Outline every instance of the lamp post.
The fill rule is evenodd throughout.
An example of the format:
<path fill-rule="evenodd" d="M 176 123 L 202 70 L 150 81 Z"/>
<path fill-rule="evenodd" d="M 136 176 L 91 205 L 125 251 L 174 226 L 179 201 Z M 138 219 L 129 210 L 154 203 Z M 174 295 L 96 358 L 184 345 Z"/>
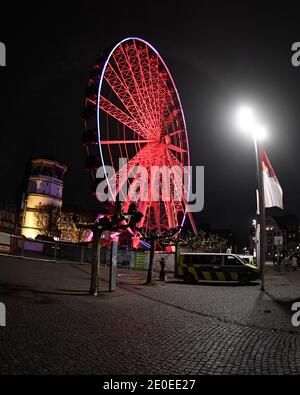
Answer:
<path fill-rule="evenodd" d="M 266 136 L 266 132 L 265 128 L 258 124 L 256 120 L 253 111 L 249 108 L 245 107 L 240 109 L 238 115 L 239 127 L 242 131 L 246 132 L 252 136 L 254 143 L 256 162 L 257 184 L 257 213 L 258 239 L 256 243 L 256 254 L 261 276 L 261 290 L 265 291 L 265 259 L 266 243 L 265 198 L 264 188 L 263 171 L 261 159 L 262 147 L 262 141 Z"/>
<path fill-rule="evenodd" d="M 256 157 L 257 179 L 258 187 L 257 208 L 257 212 L 259 228 L 258 233 L 259 239 L 259 245 L 257 249 L 257 257 L 258 255 L 258 248 L 259 250 L 259 265 L 261 277 L 261 290 L 264 291 L 265 289 L 265 265 L 266 235 L 265 206 L 264 183 L 263 178 L 263 174 L 261 160 L 261 151 L 262 147 L 260 142 L 255 138 L 254 141 Z"/>

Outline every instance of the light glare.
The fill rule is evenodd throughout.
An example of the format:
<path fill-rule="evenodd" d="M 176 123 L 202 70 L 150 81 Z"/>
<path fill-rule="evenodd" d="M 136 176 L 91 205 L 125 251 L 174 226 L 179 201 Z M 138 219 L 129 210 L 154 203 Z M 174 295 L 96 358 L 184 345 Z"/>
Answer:
<path fill-rule="evenodd" d="M 247 106 L 243 106 L 238 110 L 237 115 L 237 124 L 239 129 L 243 132 L 253 136 L 253 138 L 257 140 L 257 141 L 261 141 L 265 139 L 267 136 L 267 131 L 265 127 L 258 123 L 258 121 L 255 116 L 255 114 L 252 108 Z"/>
<path fill-rule="evenodd" d="M 255 119 L 253 110 L 249 107 L 243 107 L 239 109 L 237 116 L 237 121 L 239 129 L 243 131 L 244 132 L 249 132 L 253 130 L 255 123 Z"/>
<path fill-rule="evenodd" d="M 255 139 L 259 141 L 260 141 L 264 140 L 267 136 L 267 131 L 265 127 L 263 126 L 259 126 L 255 128 L 254 127 L 253 134 Z"/>

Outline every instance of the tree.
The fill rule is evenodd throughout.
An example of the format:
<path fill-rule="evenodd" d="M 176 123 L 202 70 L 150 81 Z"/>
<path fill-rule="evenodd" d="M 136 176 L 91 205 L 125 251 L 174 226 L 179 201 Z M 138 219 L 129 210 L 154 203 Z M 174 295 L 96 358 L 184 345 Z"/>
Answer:
<path fill-rule="evenodd" d="M 71 236 L 72 241 L 77 244 L 85 242 L 87 236 L 89 232 L 88 229 L 80 228 L 78 228 L 74 222 L 75 221 L 72 221 L 71 228 L 69 232 Z"/>
<path fill-rule="evenodd" d="M 179 230 L 176 234 L 169 238 L 165 239 L 162 245 L 166 247 L 169 246 L 175 246 L 175 277 L 177 277 L 178 271 L 178 266 L 180 251 L 182 249 L 186 249 L 193 252 L 199 252 L 206 253 L 204 252 L 217 253 L 226 252 L 229 244 L 227 240 L 217 235 L 213 234 L 207 234 L 201 230 L 197 233 L 188 232 L 183 235 Z"/>
<path fill-rule="evenodd" d="M 175 235 L 179 233 L 177 232 L 181 229 L 177 228 L 176 229 L 172 229 L 163 233 L 159 233 L 155 230 L 151 230 L 149 234 L 148 235 L 144 234 L 142 230 L 139 230 L 145 240 L 149 241 L 150 245 L 150 259 L 148 271 L 146 284 L 151 284 L 152 280 L 153 272 L 154 259 L 155 255 L 156 244 L 159 240 L 163 242 L 168 245 L 170 245 L 175 239 Z"/>
<path fill-rule="evenodd" d="M 216 234 L 208 234 L 203 241 L 202 250 L 204 252 L 220 253 L 224 252 L 228 249 L 229 245 L 228 240 L 225 239 Z"/>
<path fill-rule="evenodd" d="M 133 232 L 135 230 L 136 226 L 142 219 L 143 215 L 138 211 L 135 203 L 131 204 L 127 214 L 124 214 L 120 203 L 115 203 L 114 212 L 112 216 L 108 215 L 105 215 L 96 222 L 92 223 L 81 223 L 79 218 L 75 216 L 73 219 L 78 229 L 89 230 L 93 231 L 93 242 L 92 265 L 92 270 L 90 288 L 90 294 L 94 296 L 98 296 L 100 289 L 100 268 L 101 246 L 101 238 L 103 233 L 107 231 L 111 232 L 125 230 L 130 228 Z"/>
<path fill-rule="evenodd" d="M 226 252 L 229 244 L 227 240 L 223 238 L 216 234 L 205 234 L 204 232 L 196 234 L 190 232 L 180 237 L 179 241 L 179 245 L 181 248 L 185 248 L 190 250 L 194 252 L 206 252 L 217 253 Z"/>
<path fill-rule="evenodd" d="M 39 230 L 41 235 L 51 238 L 60 237 L 60 227 L 61 215 L 60 208 L 49 205 L 40 205 L 35 208 L 37 209 L 34 213 L 36 220 L 36 225 Z"/>

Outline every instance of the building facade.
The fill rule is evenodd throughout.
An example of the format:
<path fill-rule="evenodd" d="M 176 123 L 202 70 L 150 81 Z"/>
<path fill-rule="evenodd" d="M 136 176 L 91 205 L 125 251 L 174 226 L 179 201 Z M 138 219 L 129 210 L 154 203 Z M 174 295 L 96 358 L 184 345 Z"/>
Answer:
<path fill-rule="evenodd" d="M 296 250 L 299 244 L 299 229 L 298 220 L 295 215 L 282 215 L 284 216 L 267 217 L 266 222 L 266 227 L 267 255 L 269 258 L 280 251 L 284 251 L 289 252 Z"/>
<path fill-rule="evenodd" d="M 16 233 L 17 219 L 17 212 L 15 208 L 8 206 L 3 205 L 5 206 L 0 206 L 0 232 L 11 234 L 12 234 Z"/>

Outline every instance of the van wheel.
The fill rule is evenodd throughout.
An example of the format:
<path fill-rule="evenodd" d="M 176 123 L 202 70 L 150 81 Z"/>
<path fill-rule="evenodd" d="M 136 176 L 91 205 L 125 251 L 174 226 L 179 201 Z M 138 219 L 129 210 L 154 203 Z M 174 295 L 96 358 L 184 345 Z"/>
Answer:
<path fill-rule="evenodd" d="M 243 275 L 239 277 L 239 281 L 240 285 L 249 285 L 250 283 L 250 279 L 247 277 L 249 276 Z"/>
<path fill-rule="evenodd" d="M 187 284 L 191 284 L 195 283 L 195 280 L 193 275 L 191 274 L 186 274 L 184 277 L 184 282 Z"/>

